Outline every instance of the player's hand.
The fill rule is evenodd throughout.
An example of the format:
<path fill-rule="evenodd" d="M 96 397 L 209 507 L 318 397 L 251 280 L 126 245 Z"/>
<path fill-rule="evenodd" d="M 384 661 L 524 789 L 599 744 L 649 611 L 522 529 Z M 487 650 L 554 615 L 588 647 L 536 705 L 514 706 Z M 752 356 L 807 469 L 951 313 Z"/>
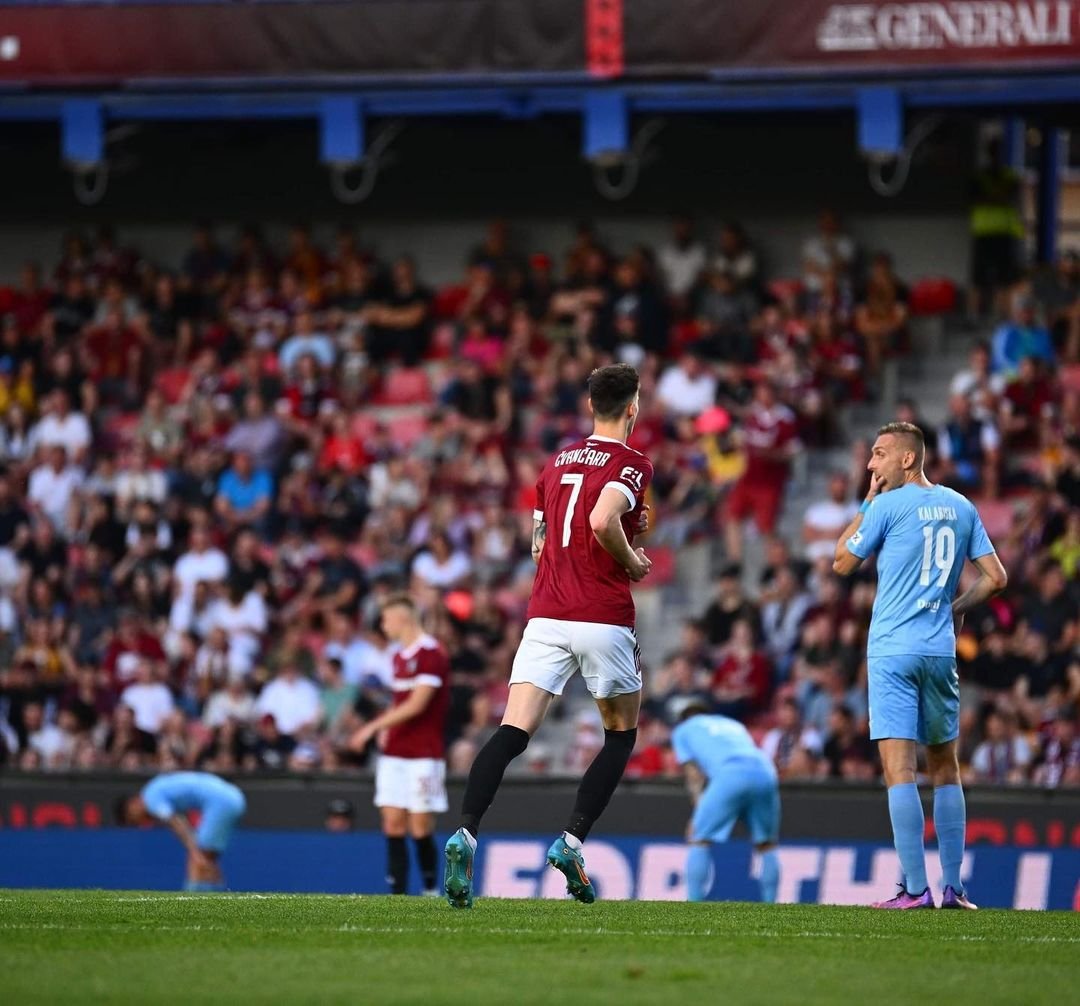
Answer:
<path fill-rule="evenodd" d="M 638 548 L 634 550 L 634 560 L 627 569 L 628 574 L 633 581 L 638 582 L 642 580 L 647 576 L 651 569 L 652 564 L 651 560 L 647 557 L 643 548 Z"/>
<path fill-rule="evenodd" d="M 639 515 L 637 524 L 635 528 L 635 534 L 644 534 L 648 532 L 649 528 L 649 517 L 650 505 L 644 504 Z"/>
<path fill-rule="evenodd" d="M 368 745 L 373 735 L 366 725 L 354 732 L 348 743 L 349 750 L 358 753 L 362 753 Z"/>
<path fill-rule="evenodd" d="M 870 501 L 878 495 L 886 491 L 886 484 L 885 480 L 882 476 L 872 473 L 869 490 L 866 496 L 866 500 Z"/>

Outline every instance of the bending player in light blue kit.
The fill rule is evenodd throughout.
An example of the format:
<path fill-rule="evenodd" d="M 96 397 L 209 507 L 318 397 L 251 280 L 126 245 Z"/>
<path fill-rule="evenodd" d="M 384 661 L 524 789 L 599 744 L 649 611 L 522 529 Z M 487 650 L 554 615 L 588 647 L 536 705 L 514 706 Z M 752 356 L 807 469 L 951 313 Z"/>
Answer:
<path fill-rule="evenodd" d="M 746 728 L 736 721 L 720 715 L 710 715 L 703 704 L 691 704 L 684 711 L 672 735 L 673 748 L 677 761 L 683 766 L 695 805 L 688 832 L 690 847 L 687 864 L 688 901 L 703 901 L 710 887 L 711 843 L 726 843 L 738 819 L 745 823 L 760 861 L 759 881 L 762 901 L 775 903 L 780 874 L 778 857 L 775 847 L 779 837 L 780 801 L 777 773 L 770 759 L 758 749 Z"/>
<path fill-rule="evenodd" d="M 198 772 L 175 772 L 160 775 L 151 780 L 139 794 L 120 800 L 117 807 L 118 822 L 122 824 L 139 825 L 155 819 L 167 824 L 183 844 L 188 853 L 185 891 L 220 891 L 225 889 L 219 859 L 246 808 L 245 796 L 238 787 L 210 773 Z M 192 829 L 185 815 L 190 810 L 200 811 L 201 819 L 197 829 Z"/>
<path fill-rule="evenodd" d="M 879 741 L 895 845 L 905 879 L 897 896 L 874 907 L 897 909 L 935 908 L 925 869 L 923 810 L 916 783 L 917 743 L 927 745 L 927 767 L 934 789 L 934 821 L 943 876 L 943 908 L 974 909 L 964 890 L 960 876 L 965 842 L 966 810 L 957 757 L 960 700 L 955 655 L 956 638 L 965 613 L 1005 588 L 1007 577 L 972 503 L 954 490 L 930 483 L 923 474 L 924 436 L 913 424 L 896 422 L 880 427 L 868 466 L 872 474 L 870 491 L 860 510 L 838 541 L 833 569 L 844 576 L 854 573 L 863 560 L 876 553 L 878 581 L 868 640 L 870 738 Z M 977 566 L 980 576 L 961 596 L 954 598 L 966 559 Z"/>

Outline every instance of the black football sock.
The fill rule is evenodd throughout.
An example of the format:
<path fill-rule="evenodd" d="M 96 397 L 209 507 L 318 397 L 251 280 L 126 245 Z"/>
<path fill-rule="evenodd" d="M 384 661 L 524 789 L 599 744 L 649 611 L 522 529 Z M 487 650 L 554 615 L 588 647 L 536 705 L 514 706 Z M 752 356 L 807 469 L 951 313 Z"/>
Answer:
<path fill-rule="evenodd" d="M 408 854 L 405 836 L 387 836 L 388 871 L 386 879 L 389 886 L 391 894 L 400 895 L 406 892 L 408 869 Z"/>
<path fill-rule="evenodd" d="M 620 731 L 605 730 L 605 743 L 586 771 L 580 784 L 575 805 L 566 831 L 583 842 L 594 823 L 602 814 L 621 779 L 634 748 L 637 733 L 635 729 Z"/>
<path fill-rule="evenodd" d="M 474 838 L 478 836 L 480 820 L 491 805 L 509 763 L 526 749 L 530 738 L 527 732 L 516 727 L 501 725 L 476 756 L 470 771 L 462 804 L 460 826 L 468 831 Z"/>
<path fill-rule="evenodd" d="M 417 862 L 419 867 L 423 890 L 428 891 L 436 889 L 436 874 L 437 852 L 433 835 L 419 838 L 414 837 L 413 841 L 415 846 Z"/>

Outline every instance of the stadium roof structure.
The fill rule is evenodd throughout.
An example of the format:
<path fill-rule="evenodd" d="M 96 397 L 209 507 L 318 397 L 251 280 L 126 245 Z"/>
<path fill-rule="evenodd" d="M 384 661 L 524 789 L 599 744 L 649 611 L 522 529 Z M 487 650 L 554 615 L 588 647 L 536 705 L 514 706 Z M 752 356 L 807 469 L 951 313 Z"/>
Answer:
<path fill-rule="evenodd" d="M 859 149 L 872 165 L 903 165 L 925 132 L 918 119 L 936 111 L 965 110 L 994 115 L 1034 115 L 1051 127 L 1071 118 L 1080 99 L 1080 0 L 952 0 L 894 3 L 767 0 L 491 0 L 186 0 L 111 1 L 0 0 L 0 121 L 56 121 L 61 127 L 63 155 L 77 173 L 93 173 L 105 163 L 105 128 L 113 122 L 306 119 L 320 122 L 321 158 L 339 176 L 339 198 L 364 197 L 365 182 L 349 190 L 344 172 L 375 166 L 393 134 L 369 129 L 371 121 L 422 116 L 475 116 L 522 121 L 549 114 L 581 116 L 582 154 L 597 166 L 598 184 L 610 166 L 635 169 L 649 129 L 634 131 L 635 119 L 659 114 L 852 111 Z M 1041 251 L 1053 248 L 1053 205 L 1061 150 L 1052 127 L 1041 151 Z"/>

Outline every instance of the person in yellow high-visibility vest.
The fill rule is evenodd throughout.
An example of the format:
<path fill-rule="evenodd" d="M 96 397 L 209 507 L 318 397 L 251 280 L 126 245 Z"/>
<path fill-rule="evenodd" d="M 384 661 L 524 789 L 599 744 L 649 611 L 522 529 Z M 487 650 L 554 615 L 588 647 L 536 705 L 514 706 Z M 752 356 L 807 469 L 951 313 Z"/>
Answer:
<path fill-rule="evenodd" d="M 969 314 L 976 319 L 999 305 L 1002 292 L 1018 278 L 1018 241 L 1024 237 L 1024 227 L 1019 208 L 1020 174 L 1003 162 L 1000 140 L 994 139 L 987 146 L 988 164 L 972 177 L 970 223 L 972 238 L 972 283 L 969 302 Z"/>

